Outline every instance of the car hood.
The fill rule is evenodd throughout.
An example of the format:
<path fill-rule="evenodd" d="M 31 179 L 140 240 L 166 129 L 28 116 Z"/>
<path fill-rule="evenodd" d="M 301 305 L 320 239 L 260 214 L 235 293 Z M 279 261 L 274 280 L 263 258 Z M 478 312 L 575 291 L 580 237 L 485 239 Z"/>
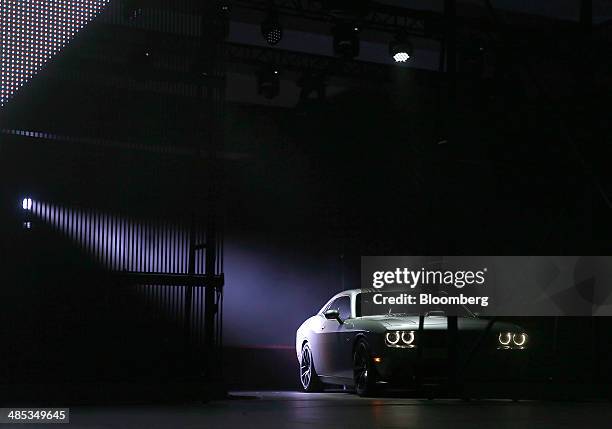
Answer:
<path fill-rule="evenodd" d="M 380 315 L 378 316 L 366 316 L 362 318 L 372 321 L 377 321 L 388 330 L 414 330 L 419 328 L 419 316 L 406 316 Z M 486 329 L 490 319 L 458 317 L 458 329 L 470 331 L 473 330 L 478 331 Z M 431 330 L 443 330 L 447 329 L 447 324 L 448 318 L 443 316 L 424 317 L 424 329 Z M 511 323 L 496 321 L 494 325 L 494 330 L 521 331 L 520 327 Z"/>

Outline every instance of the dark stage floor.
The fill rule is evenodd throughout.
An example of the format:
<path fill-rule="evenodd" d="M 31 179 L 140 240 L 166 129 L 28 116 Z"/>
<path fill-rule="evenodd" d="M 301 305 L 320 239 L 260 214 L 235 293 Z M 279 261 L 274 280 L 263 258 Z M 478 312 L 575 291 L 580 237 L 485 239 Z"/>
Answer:
<path fill-rule="evenodd" d="M 502 429 L 507 428 L 609 428 L 612 420 L 612 407 L 608 402 L 594 403 L 545 402 L 526 401 L 517 403 L 498 400 L 483 400 L 468 402 L 457 400 L 424 400 L 397 398 L 364 399 L 351 394 L 339 393 L 306 394 L 294 392 L 233 392 L 231 399 L 203 404 L 144 406 L 77 407 L 71 408 L 71 427 L 104 428 L 116 427 L 135 428 L 276 428 L 352 428 L 451 428 L 456 429 L 477 427 Z M 18 425 L 23 428 L 28 425 Z"/>

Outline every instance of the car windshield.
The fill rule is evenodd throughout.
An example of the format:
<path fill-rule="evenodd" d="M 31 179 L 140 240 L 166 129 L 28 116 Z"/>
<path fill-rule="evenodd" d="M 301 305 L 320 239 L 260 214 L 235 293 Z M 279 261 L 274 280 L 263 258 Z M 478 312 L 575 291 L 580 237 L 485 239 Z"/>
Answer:
<path fill-rule="evenodd" d="M 381 295 L 384 297 L 396 297 L 400 294 L 397 292 L 362 292 L 356 295 L 356 313 L 357 317 L 367 316 L 388 315 L 417 316 L 421 315 L 430 316 L 436 316 L 455 315 L 467 317 L 472 317 L 475 315 L 467 307 L 460 305 L 446 305 L 442 306 L 430 305 L 406 304 L 398 304 L 378 303 L 382 300 L 378 297 L 375 304 L 374 295 Z"/>

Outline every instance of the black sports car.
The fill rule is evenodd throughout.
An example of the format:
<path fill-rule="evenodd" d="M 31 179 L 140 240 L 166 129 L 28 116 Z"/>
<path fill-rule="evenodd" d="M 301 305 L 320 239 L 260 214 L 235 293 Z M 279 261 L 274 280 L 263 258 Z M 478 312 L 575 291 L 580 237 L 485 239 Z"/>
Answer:
<path fill-rule="evenodd" d="M 419 376 L 434 377 L 444 373 L 448 360 L 448 318 L 443 310 L 433 309 L 424 313 L 422 330 L 419 330 L 420 318 L 418 314 L 401 313 L 399 308 L 379 306 L 378 314 L 364 313 L 363 309 L 373 307 L 365 305 L 372 301 L 375 292 L 356 289 L 341 292 L 330 299 L 319 312 L 302 323 L 296 334 L 296 350 L 300 368 L 299 375 L 304 391 L 318 391 L 324 383 L 354 387 L 359 396 L 371 394 L 380 386 L 391 385 L 409 386 Z M 457 317 L 457 333 L 458 351 L 476 350 L 476 374 L 484 377 L 502 375 L 517 378 L 524 365 L 528 338 L 523 328 L 513 324 L 479 318 L 464 306 L 465 316 Z"/>

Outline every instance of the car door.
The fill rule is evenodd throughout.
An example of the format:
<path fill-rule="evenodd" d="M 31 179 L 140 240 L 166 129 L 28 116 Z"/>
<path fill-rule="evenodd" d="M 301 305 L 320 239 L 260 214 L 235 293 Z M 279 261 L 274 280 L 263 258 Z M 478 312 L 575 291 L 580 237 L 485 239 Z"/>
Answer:
<path fill-rule="evenodd" d="M 334 377 L 347 381 L 353 379 L 353 360 L 352 351 L 355 333 L 354 321 L 351 310 L 351 301 L 348 295 L 346 299 L 341 301 L 339 305 L 340 316 L 343 323 L 338 325 L 336 329 L 336 339 L 333 369 Z"/>
<path fill-rule="evenodd" d="M 320 332 L 319 350 L 320 362 L 317 369 L 320 375 L 330 377 L 340 377 L 340 373 L 346 373 L 346 356 L 347 352 L 350 360 L 350 351 L 346 352 L 347 334 L 351 332 L 352 324 L 340 323 L 336 320 L 325 319 Z M 345 321 L 351 317 L 351 312 L 350 297 L 348 296 L 341 296 L 332 301 L 326 310 L 335 309 L 339 311 L 341 320 Z"/>

